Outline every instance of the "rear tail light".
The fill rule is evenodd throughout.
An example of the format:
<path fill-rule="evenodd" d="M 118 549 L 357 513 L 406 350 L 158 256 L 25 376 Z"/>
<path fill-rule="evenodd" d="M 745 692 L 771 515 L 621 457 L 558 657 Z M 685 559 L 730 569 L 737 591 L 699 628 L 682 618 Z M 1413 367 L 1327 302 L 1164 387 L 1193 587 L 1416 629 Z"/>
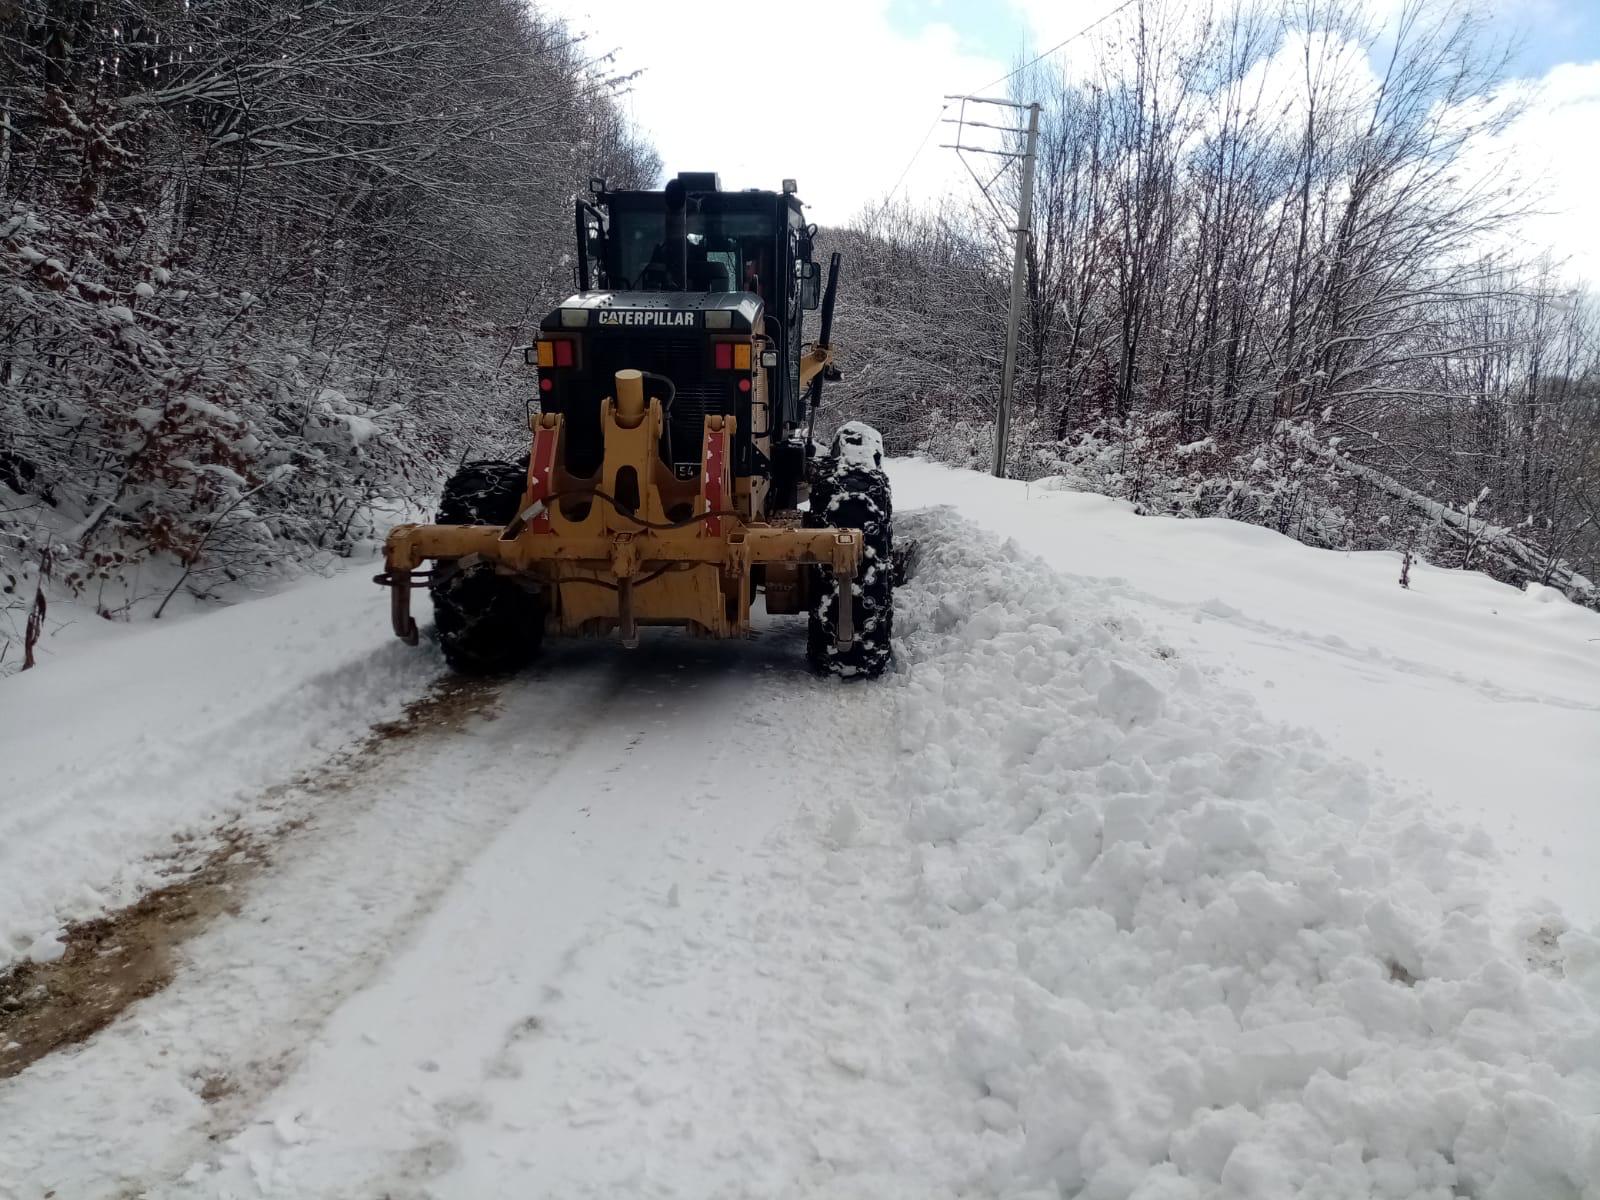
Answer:
<path fill-rule="evenodd" d="M 537 365 L 542 368 L 573 368 L 576 364 L 576 356 L 575 341 L 571 338 L 557 336 L 539 340 L 536 349 L 536 357 Z"/>
<path fill-rule="evenodd" d="M 713 348 L 715 369 L 727 370 L 750 371 L 752 364 L 752 345 L 747 341 L 716 342 Z"/>

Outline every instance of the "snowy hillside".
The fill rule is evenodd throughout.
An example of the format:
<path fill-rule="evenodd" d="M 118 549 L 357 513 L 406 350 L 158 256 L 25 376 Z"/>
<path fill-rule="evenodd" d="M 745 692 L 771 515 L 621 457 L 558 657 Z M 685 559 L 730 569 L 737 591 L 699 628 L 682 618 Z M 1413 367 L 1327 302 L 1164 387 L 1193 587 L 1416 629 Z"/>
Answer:
<path fill-rule="evenodd" d="M 1600 615 L 1473 576 L 1415 567 L 1403 591 L 1397 555 L 1318 552 L 1252 526 L 1136 517 L 1119 502 L 903 461 L 893 465 L 897 532 L 922 541 L 919 572 L 897 597 L 895 670 L 878 683 L 845 686 L 804 673 L 804 623 L 770 618 L 746 645 L 653 636 L 633 655 L 600 643 L 557 646 L 526 676 L 480 690 L 443 687 L 436 655 L 389 641 L 383 597 L 362 572 L 93 648 L 0 684 L 0 948 L 10 960 L 60 954 L 54 933 L 244 839 L 250 870 L 221 876 L 204 918 L 175 948 L 172 978 L 83 1044 L 56 1049 L 0 1083 L 0 1195 L 24 1197 L 974 1197 L 1198 1200 L 1202 1197 L 1574 1198 L 1600 1194 L 1600 894 L 1585 860 L 1600 827 Z"/>

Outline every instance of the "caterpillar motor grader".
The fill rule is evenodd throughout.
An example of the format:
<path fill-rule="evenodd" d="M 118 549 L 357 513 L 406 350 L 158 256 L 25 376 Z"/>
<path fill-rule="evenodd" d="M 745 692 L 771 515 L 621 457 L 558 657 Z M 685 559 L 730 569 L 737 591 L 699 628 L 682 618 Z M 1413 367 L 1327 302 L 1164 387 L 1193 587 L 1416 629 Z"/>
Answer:
<path fill-rule="evenodd" d="M 791 180 L 779 191 L 723 191 L 714 173 L 681 173 L 660 191 L 611 191 L 598 179 L 576 207 L 578 292 L 545 317 L 526 357 L 537 373 L 537 407 L 530 414 L 531 450 L 524 462 L 467 461 L 446 484 L 435 524 L 397 526 L 387 538 L 383 584 L 390 588 L 394 631 L 409 644 L 419 640 L 410 605 L 412 587 L 425 584 L 432 597 L 437 637 L 450 666 L 465 673 L 513 670 L 535 655 L 545 635 L 615 636 L 632 648 L 643 625 L 680 626 L 707 638 L 743 637 L 757 595 L 771 614 L 809 614 L 808 656 L 816 670 L 843 676 L 876 677 L 889 661 L 893 578 L 891 507 L 877 432 L 858 422 L 841 427 L 828 454 L 816 454 L 810 435 L 825 381 L 837 378 L 830 341 L 840 255 L 833 254 L 824 290 L 812 251 L 816 227 L 806 223 Z M 821 307 L 816 339 L 804 340 L 804 314 Z"/>

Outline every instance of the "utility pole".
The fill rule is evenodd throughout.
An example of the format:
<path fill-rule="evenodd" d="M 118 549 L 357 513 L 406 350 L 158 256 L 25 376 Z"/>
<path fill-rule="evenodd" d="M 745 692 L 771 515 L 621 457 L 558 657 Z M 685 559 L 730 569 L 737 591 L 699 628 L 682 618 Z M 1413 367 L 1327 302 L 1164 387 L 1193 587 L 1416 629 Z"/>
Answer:
<path fill-rule="evenodd" d="M 1004 478 L 1006 471 L 1027 249 L 1031 231 L 1032 208 L 1037 139 L 1041 107 L 1037 102 L 1023 104 L 1005 100 L 967 96 L 947 96 L 946 100 L 961 100 L 963 108 L 959 119 L 945 122 L 959 125 L 956 144 L 945 146 L 962 154 L 970 152 L 989 154 L 1008 159 L 1021 158 L 1021 178 L 1017 222 L 1014 228 L 1014 247 L 1005 348 L 1001 377 L 993 469 L 994 476 Z M 961 131 L 969 126 L 1023 135 L 1023 130 L 965 119 L 965 107 L 968 103 L 1028 110 L 1025 151 L 1020 156 L 1014 152 L 962 144 Z M 973 175 L 985 197 L 995 207 L 989 189 L 999 175 L 986 182 L 973 171 Z"/>
<path fill-rule="evenodd" d="M 999 478 L 1005 478 L 1019 333 L 1019 327 L 1025 275 L 1025 259 L 1031 231 L 1033 188 L 1040 105 L 1036 102 L 1030 104 L 1026 149 L 1022 163 L 1021 193 L 1015 239 L 1007 334 L 1003 365 L 993 474 Z"/>

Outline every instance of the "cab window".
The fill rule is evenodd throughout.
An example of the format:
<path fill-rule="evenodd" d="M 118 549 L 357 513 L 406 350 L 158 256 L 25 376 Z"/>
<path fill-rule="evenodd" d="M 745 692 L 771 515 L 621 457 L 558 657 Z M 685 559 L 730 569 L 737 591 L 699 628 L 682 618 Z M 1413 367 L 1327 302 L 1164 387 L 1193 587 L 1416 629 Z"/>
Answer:
<path fill-rule="evenodd" d="M 686 215 L 688 291 L 752 291 L 771 301 L 773 228 L 770 216 L 752 212 L 691 212 Z M 665 247 L 666 213 L 644 209 L 620 209 L 612 212 L 610 235 L 613 286 L 622 290 L 685 290 Z"/>

